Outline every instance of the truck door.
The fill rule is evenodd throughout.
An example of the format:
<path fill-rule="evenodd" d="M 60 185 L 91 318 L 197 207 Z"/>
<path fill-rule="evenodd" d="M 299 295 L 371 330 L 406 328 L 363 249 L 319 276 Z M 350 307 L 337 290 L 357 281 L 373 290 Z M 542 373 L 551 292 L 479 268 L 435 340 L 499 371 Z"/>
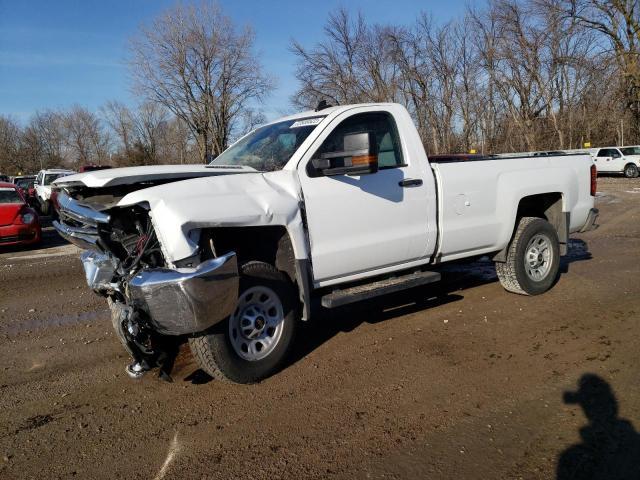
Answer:
<path fill-rule="evenodd" d="M 612 172 L 623 172 L 626 162 L 625 158 L 619 149 L 615 148 L 616 149 L 611 149 L 612 159 L 610 163 L 610 167 Z"/>
<path fill-rule="evenodd" d="M 603 172 L 611 172 L 616 171 L 614 161 L 615 155 L 619 156 L 621 155 L 616 149 L 610 148 L 603 148 L 605 149 L 600 149 L 595 159 L 596 166 L 598 171 Z"/>
<path fill-rule="evenodd" d="M 315 285 L 329 285 L 341 277 L 364 276 L 368 272 L 429 257 L 434 250 L 435 236 L 435 185 L 421 145 L 423 159 L 407 146 L 406 135 L 398 129 L 394 116 L 388 111 L 365 111 L 361 108 L 348 111 L 336 117 L 315 142 L 298 166 L 298 171 L 303 193 L 310 240 L 311 259 Z M 344 151 L 344 136 L 361 132 L 371 132 L 370 138 L 374 138 L 379 168 L 377 172 L 368 174 L 326 176 L 316 170 L 311 160 L 322 156 L 335 158 L 336 152 Z M 412 122 L 410 128 L 415 132 Z"/>

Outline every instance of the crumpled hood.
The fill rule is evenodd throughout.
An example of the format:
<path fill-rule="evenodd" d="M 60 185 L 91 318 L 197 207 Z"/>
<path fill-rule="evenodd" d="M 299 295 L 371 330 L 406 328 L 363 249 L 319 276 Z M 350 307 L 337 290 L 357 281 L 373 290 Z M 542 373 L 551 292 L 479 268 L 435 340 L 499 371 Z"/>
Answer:
<path fill-rule="evenodd" d="M 213 227 L 276 225 L 284 226 L 288 229 L 302 229 L 302 223 L 299 205 L 301 197 L 296 171 L 282 171 L 263 173 L 258 172 L 193 179 L 148 188 L 130 193 L 118 202 L 119 207 L 143 203 L 149 203 L 153 224 L 167 259 L 172 262 L 194 255 L 197 248 L 198 230 L 202 228 Z M 305 247 L 302 243 L 304 233 L 300 230 L 299 235 L 291 235 L 292 240 L 297 239 L 300 246 L 294 240 L 294 252 L 297 258 L 306 258 Z"/>
<path fill-rule="evenodd" d="M 155 165 L 151 166 L 128 167 L 91 171 L 62 177 L 53 182 L 56 186 L 76 185 L 80 184 L 92 188 L 108 187 L 133 184 L 148 181 L 187 179 L 191 178 L 211 176 L 232 173 L 241 173 L 253 170 L 247 167 L 230 167 L 199 165 Z"/>

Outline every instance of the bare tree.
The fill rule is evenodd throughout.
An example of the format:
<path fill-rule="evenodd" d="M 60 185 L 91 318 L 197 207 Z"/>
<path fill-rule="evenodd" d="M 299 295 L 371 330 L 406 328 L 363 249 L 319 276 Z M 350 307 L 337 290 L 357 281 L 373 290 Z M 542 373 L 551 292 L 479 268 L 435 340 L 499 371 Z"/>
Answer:
<path fill-rule="evenodd" d="M 7 116 L 0 116 L 0 171 L 4 174 L 13 174 L 22 170 L 24 166 L 21 163 L 19 152 L 22 133 L 19 125 L 15 119 Z"/>
<path fill-rule="evenodd" d="M 565 14 L 598 33 L 608 42 L 620 69 L 619 86 L 626 110 L 632 115 L 632 131 L 636 140 L 640 139 L 640 5 L 637 0 L 564 0 L 561 5 Z"/>
<path fill-rule="evenodd" d="M 29 172 L 36 171 L 44 167 L 43 162 L 45 148 L 44 143 L 37 129 L 31 124 L 22 130 L 22 134 L 20 140 L 20 146 L 18 156 L 18 161 L 20 166 L 19 171 L 22 172 Z"/>
<path fill-rule="evenodd" d="M 130 65 L 135 90 L 148 100 L 163 105 L 187 125 L 197 141 L 201 161 L 220 154 L 228 145 L 235 123 L 247 108 L 260 101 L 272 90 L 273 82 L 262 70 L 258 57 L 253 51 L 254 35 L 250 27 L 238 32 L 232 22 L 215 3 L 203 2 L 197 6 L 181 4 L 167 11 L 155 20 L 151 26 L 143 28 L 138 36 L 132 40 Z"/>
<path fill-rule="evenodd" d="M 195 149 L 192 135 L 186 123 L 179 118 L 176 117 L 166 122 L 162 125 L 162 131 L 159 156 L 163 161 L 163 163 L 199 163 L 200 157 L 196 147 Z"/>
<path fill-rule="evenodd" d="M 74 165 L 77 168 L 85 164 L 90 164 L 94 163 L 101 164 L 107 162 L 109 150 L 109 137 L 102 127 L 100 120 L 97 115 L 85 108 L 78 106 L 74 106 L 70 111 L 65 114 L 63 121 L 66 133 L 67 145 L 70 151 Z"/>
<path fill-rule="evenodd" d="M 133 157 L 133 152 L 135 141 L 135 128 L 134 126 L 135 120 L 131 111 L 127 106 L 120 102 L 116 101 L 110 101 L 101 107 L 101 112 L 103 117 L 115 136 L 115 138 L 119 141 L 121 150 L 119 153 L 127 159 Z"/>
<path fill-rule="evenodd" d="M 398 71 L 393 60 L 391 45 L 388 40 L 389 29 L 378 25 L 368 26 L 363 16 L 359 14 L 353 19 L 345 8 L 331 14 L 324 29 L 326 40 L 309 49 L 296 41 L 292 42 L 291 50 L 298 58 L 298 66 L 296 74 L 301 86 L 292 99 L 297 105 L 307 107 L 315 106 L 319 100 L 325 99 L 334 104 L 340 104 L 372 101 L 376 102 L 393 101 L 397 99 L 398 87 Z"/>
<path fill-rule="evenodd" d="M 144 102 L 139 108 L 135 117 L 134 125 L 139 145 L 143 152 L 148 163 L 152 164 L 161 163 L 158 154 L 159 146 L 162 140 L 164 133 L 164 127 L 167 121 L 167 112 L 163 106 L 156 103 Z"/>
<path fill-rule="evenodd" d="M 609 138 L 616 133 L 611 120 L 616 117 L 615 96 L 606 87 L 606 75 L 612 75 L 610 58 L 597 44 L 602 41 L 576 17 L 567 16 L 560 7 L 566 0 L 491 0 L 483 7 L 470 8 L 464 17 L 444 24 L 433 21 L 428 14 L 422 13 L 413 26 L 380 26 L 368 24 L 363 15 L 351 16 L 343 9 L 329 15 L 323 39 L 310 49 L 295 41 L 291 48 L 298 58 L 297 77 L 301 84 L 293 102 L 309 108 L 322 97 L 338 103 L 376 101 L 399 101 L 407 107 L 413 117 L 428 152 L 436 153 L 477 148 L 484 152 L 568 148 L 581 145 L 586 138 Z M 599 108 L 612 113 L 608 116 L 593 115 Z"/>
<path fill-rule="evenodd" d="M 63 115 L 56 111 L 46 110 L 47 111 L 38 112 L 31 118 L 27 129 L 32 131 L 34 135 L 38 137 L 41 144 L 41 157 L 38 161 L 40 168 L 54 167 L 63 165 L 66 160 L 66 152 L 65 147 L 66 143 L 64 123 Z"/>

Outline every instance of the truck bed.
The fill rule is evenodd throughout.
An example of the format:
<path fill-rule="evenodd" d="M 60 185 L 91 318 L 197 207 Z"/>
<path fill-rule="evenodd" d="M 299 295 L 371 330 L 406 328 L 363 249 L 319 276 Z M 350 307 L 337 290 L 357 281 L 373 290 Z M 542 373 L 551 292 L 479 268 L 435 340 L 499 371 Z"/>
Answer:
<path fill-rule="evenodd" d="M 513 232 L 520 199 L 541 191 L 555 193 L 562 202 L 562 212 L 571 212 L 570 231 L 578 231 L 587 219 L 591 206 L 589 193 L 591 160 L 588 155 L 568 154 L 553 156 L 494 156 L 462 161 L 431 162 L 431 167 L 435 174 L 438 193 L 438 244 L 435 259 L 439 262 L 500 251 L 507 245 Z"/>

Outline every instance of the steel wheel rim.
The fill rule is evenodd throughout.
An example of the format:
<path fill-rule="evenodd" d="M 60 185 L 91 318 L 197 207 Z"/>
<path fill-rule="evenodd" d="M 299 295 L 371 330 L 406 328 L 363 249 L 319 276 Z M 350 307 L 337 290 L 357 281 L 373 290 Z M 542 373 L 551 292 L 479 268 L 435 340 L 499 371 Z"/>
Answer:
<path fill-rule="evenodd" d="M 544 280 L 548 275 L 551 269 L 551 265 L 553 261 L 553 252 L 550 239 L 545 234 L 535 234 L 529 242 L 525 251 L 525 271 L 529 278 L 537 282 Z"/>
<path fill-rule="evenodd" d="M 240 357 L 248 361 L 257 361 L 265 358 L 276 348 L 282 335 L 284 320 L 283 306 L 277 294 L 269 288 L 262 286 L 257 286 L 248 289 L 239 296 L 237 308 L 229 319 L 229 335 L 233 348 Z"/>

